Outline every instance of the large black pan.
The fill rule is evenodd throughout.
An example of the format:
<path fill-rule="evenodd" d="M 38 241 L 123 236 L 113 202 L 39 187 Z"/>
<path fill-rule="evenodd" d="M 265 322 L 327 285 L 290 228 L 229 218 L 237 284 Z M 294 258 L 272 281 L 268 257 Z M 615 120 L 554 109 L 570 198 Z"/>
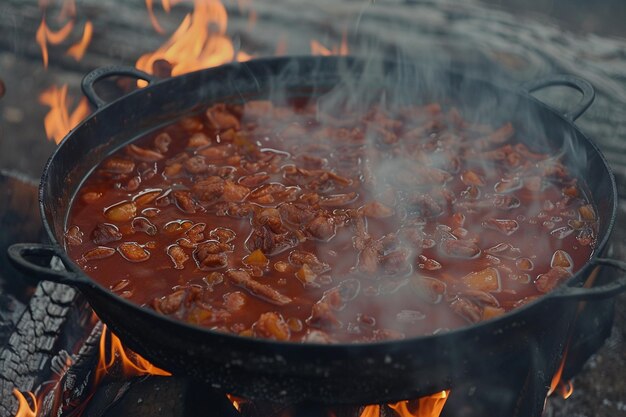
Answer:
<path fill-rule="evenodd" d="M 555 76 L 516 90 L 498 86 L 453 72 L 417 69 L 412 66 L 384 62 L 372 77 L 363 78 L 373 67 L 351 58 L 320 57 L 265 59 L 222 66 L 159 81 L 133 69 L 110 68 L 94 71 L 84 79 L 84 91 L 98 109 L 66 137 L 47 163 L 40 185 L 41 211 L 50 244 L 17 244 L 8 250 L 15 265 L 38 279 L 55 281 L 79 288 L 102 320 L 131 348 L 161 368 L 209 381 L 216 388 L 248 397 L 282 402 L 308 400 L 329 403 L 376 403 L 416 397 L 454 386 L 459 379 L 504 371 L 539 350 L 562 353 L 580 301 L 612 296 L 626 288 L 626 277 L 592 287 L 600 265 L 611 265 L 626 271 L 626 263 L 602 258 L 615 219 L 617 194 L 614 178 L 599 148 L 572 123 L 594 99 L 593 88 L 586 82 L 575 77 Z M 74 196 L 82 181 L 104 157 L 135 138 L 176 117 L 194 112 L 210 103 L 262 95 L 280 90 L 293 94 L 319 94 L 346 80 L 350 77 L 351 87 L 368 82 L 367 90 L 393 79 L 393 89 L 416 101 L 452 100 L 468 114 L 481 118 L 481 103 L 488 102 L 502 114 L 491 121 L 512 120 L 518 128 L 529 130 L 527 138 L 546 137 L 550 146 L 565 151 L 567 164 L 585 180 L 600 217 L 598 245 L 591 260 L 565 284 L 539 300 L 496 319 L 437 335 L 376 343 L 351 345 L 296 344 L 241 337 L 208 330 L 174 320 L 120 298 L 85 275 L 67 255 L 62 245 L 66 219 Z M 151 85 L 107 104 L 96 95 L 92 85 L 98 80 L 113 75 L 128 75 L 146 80 Z M 530 96 L 529 92 L 549 85 L 565 85 L 581 91 L 582 99 L 569 114 L 561 114 Z M 68 271 L 53 270 L 44 264 L 52 255 L 61 258 Z M 540 370 L 559 361 L 550 356 Z M 529 146 L 536 148 L 543 145 L 529 140 Z"/>

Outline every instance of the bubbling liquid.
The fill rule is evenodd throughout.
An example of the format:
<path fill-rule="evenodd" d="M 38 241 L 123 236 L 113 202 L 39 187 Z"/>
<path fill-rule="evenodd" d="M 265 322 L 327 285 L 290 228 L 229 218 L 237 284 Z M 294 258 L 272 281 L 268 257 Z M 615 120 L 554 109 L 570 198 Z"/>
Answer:
<path fill-rule="evenodd" d="M 440 105 L 405 106 L 390 112 L 374 106 L 363 114 L 321 114 L 314 101 L 275 105 L 268 101 L 251 101 L 242 105 L 216 104 L 200 115 L 184 118 L 139 139 L 105 159 L 86 180 L 73 203 L 65 236 L 67 252 L 89 276 L 122 297 L 188 323 L 239 335 L 302 342 L 367 342 L 434 334 L 496 317 L 547 293 L 567 279 L 589 260 L 596 242 L 597 214 L 578 182 L 555 155 L 534 152 L 517 139 L 514 125 L 491 126 L 468 123 L 456 108 L 442 109 Z"/>

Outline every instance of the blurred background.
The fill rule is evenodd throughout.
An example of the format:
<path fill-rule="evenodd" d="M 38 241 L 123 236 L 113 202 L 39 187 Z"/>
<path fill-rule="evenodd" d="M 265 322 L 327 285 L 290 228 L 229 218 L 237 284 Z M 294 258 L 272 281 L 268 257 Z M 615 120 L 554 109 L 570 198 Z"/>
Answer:
<path fill-rule="evenodd" d="M 104 65 L 130 65 L 160 76 L 173 75 L 234 60 L 277 55 L 375 53 L 383 55 L 399 50 L 419 61 L 462 65 L 511 86 L 552 73 L 571 73 L 587 79 L 597 88 L 598 98 L 591 108 L 576 123 L 598 142 L 614 168 L 620 187 L 620 196 L 626 196 L 626 24 L 626 3 L 622 0 L 422 0 L 229 0 L 219 1 L 148 0 L 0 0 L 0 170 L 37 180 L 48 157 L 65 134 L 92 111 L 80 93 L 80 81 L 87 72 Z M 574 393 L 568 401 L 553 401 L 545 413 L 549 416 L 626 416 L 626 297 L 618 298 L 615 330 L 603 349 L 588 362 L 583 373 L 576 378 Z M 542 98 L 562 109 L 578 97 L 571 92 L 555 90 L 542 93 Z M 614 253 L 626 254 L 623 241 L 626 212 L 623 198 L 620 205 L 620 219 L 613 238 Z"/>

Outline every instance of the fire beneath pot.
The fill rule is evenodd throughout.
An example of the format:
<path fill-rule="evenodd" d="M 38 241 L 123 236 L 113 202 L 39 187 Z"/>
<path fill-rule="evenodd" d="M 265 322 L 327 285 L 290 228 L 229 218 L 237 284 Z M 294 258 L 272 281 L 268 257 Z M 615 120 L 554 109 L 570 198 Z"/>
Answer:
<path fill-rule="evenodd" d="M 56 362 L 60 367 L 54 378 L 41 385 L 35 394 L 15 390 L 14 394 L 20 403 L 16 417 L 46 416 L 51 415 L 80 417 L 137 415 L 137 404 L 145 403 L 145 387 L 154 387 L 191 398 L 203 398 L 196 411 L 210 412 L 215 415 L 253 417 L 322 416 L 345 417 L 417 417 L 498 415 L 521 416 L 540 416 L 543 409 L 547 391 L 558 393 L 564 397 L 571 395 L 572 384 L 561 380 L 565 360 L 559 352 L 549 352 L 550 361 L 537 370 L 533 355 L 519 359 L 525 372 L 518 369 L 511 375 L 495 375 L 489 381 L 469 381 L 462 386 L 444 390 L 419 398 L 392 403 L 346 407 L 329 407 L 313 404 L 270 404 L 217 394 L 209 387 L 192 381 L 183 381 L 152 365 L 146 360 L 124 348 L 118 338 L 100 325 L 96 325 L 82 346 L 87 354 L 57 355 Z M 141 55 L 136 62 L 136 68 L 161 77 L 172 76 L 237 60 L 242 61 L 254 56 L 243 51 L 227 36 L 227 10 L 220 2 L 195 0 L 192 12 L 188 13 L 166 41 L 153 52 Z M 57 21 L 64 22 L 55 31 L 44 18 L 35 38 L 41 49 L 44 67 L 50 62 L 49 45 L 65 48 L 65 53 L 79 62 L 91 44 L 95 24 L 88 20 L 79 28 L 75 3 L 70 0 L 64 2 Z M 40 102 L 51 109 L 44 122 L 48 138 L 59 143 L 67 133 L 89 114 L 89 108 L 84 97 L 75 107 L 66 85 L 52 85 L 40 95 Z M 314 39 L 310 41 L 311 54 L 348 54 L 348 41 L 345 35 L 332 46 L 326 46 Z M 166 33 L 153 9 L 159 6 L 168 14 L 179 1 L 162 0 L 160 5 L 146 0 L 147 11 L 155 33 Z M 248 25 L 255 26 L 257 16 L 242 0 L 239 6 L 248 17 Z M 287 44 L 283 39 L 275 44 L 276 55 L 287 53 Z M 541 377 L 543 371 L 558 369 L 551 381 Z M 195 415 L 186 410 L 174 415 Z M 497 387 L 506 387 L 503 397 Z M 84 346 L 98 346 L 93 351 Z M 125 89 L 133 86 L 121 85 Z M 69 385 L 74 389 L 63 389 Z"/>
<path fill-rule="evenodd" d="M 504 378 L 496 376 L 492 380 L 472 381 L 450 390 L 444 390 L 418 398 L 385 404 L 345 406 L 331 406 L 307 403 L 297 404 L 277 404 L 220 394 L 204 383 L 182 379 L 156 367 L 140 356 L 124 347 L 118 338 L 94 317 L 95 326 L 76 354 L 70 355 L 63 351 L 52 360 L 56 365 L 55 375 L 39 387 L 37 394 L 13 390 L 13 394 L 18 401 L 17 417 L 69 416 L 74 417 L 122 417 L 134 415 L 151 415 L 158 409 L 163 416 L 186 416 L 210 413 L 224 417 L 304 417 L 309 416 L 330 417 L 440 417 L 467 416 L 502 415 L 526 417 L 541 416 L 548 385 L 538 377 L 541 373 L 534 369 L 519 378 L 508 375 Z M 571 382 L 565 384 L 559 380 L 562 370 L 560 366 L 550 384 L 565 398 L 571 394 Z M 172 406 L 172 398 L 177 399 Z"/>

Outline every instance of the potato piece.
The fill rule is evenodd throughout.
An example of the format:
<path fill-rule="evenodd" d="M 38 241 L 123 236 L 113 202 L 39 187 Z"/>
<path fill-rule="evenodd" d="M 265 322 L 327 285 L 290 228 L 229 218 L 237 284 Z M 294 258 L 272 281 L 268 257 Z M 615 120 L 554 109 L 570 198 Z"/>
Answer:
<path fill-rule="evenodd" d="M 118 222 L 124 222 L 132 220 L 135 216 L 137 211 L 137 207 L 135 203 L 131 201 L 124 201 L 109 207 L 105 209 L 104 213 L 105 217 L 111 221 Z"/>
<path fill-rule="evenodd" d="M 500 307 L 484 306 L 482 313 L 482 321 L 487 320 L 498 317 L 506 313 L 504 309 Z"/>
<path fill-rule="evenodd" d="M 499 292 L 501 288 L 500 276 L 498 270 L 492 267 L 488 267 L 480 271 L 476 271 L 468 274 L 460 280 L 472 289 L 489 292 Z"/>
<path fill-rule="evenodd" d="M 295 274 L 296 278 L 306 287 L 316 287 L 320 286 L 316 283 L 317 274 L 310 268 L 308 264 L 303 264 L 299 270 Z"/>
<path fill-rule="evenodd" d="M 573 267 L 573 261 L 570 255 L 566 252 L 562 250 L 556 250 L 553 255 L 551 261 L 550 265 L 552 268 L 557 267 L 561 267 L 571 271 Z"/>
<path fill-rule="evenodd" d="M 242 262 L 247 265 L 252 266 L 256 266 L 262 268 L 266 267 L 269 263 L 268 259 L 263 253 L 260 249 L 256 249 L 250 254 L 243 258 Z"/>
<path fill-rule="evenodd" d="M 595 220 L 596 216 L 592 205 L 591 204 L 587 204 L 580 207 L 578 211 L 582 219 L 587 220 Z"/>

